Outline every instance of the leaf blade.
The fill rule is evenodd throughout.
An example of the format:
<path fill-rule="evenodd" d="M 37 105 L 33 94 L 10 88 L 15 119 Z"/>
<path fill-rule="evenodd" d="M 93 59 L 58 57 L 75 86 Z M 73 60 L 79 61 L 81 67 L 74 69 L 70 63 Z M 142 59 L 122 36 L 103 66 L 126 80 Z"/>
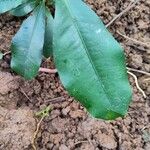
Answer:
<path fill-rule="evenodd" d="M 80 101 L 87 109 L 92 115 L 98 118 L 109 119 L 113 119 L 119 116 L 123 116 L 127 111 L 128 106 L 131 99 L 131 91 L 127 77 L 125 66 L 125 61 L 122 49 L 118 43 L 114 39 L 106 29 L 102 22 L 99 19 L 93 11 L 80 0 L 61 0 L 63 1 L 56 0 L 56 11 L 54 23 L 54 57 L 57 68 L 62 82 L 71 95 Z M 62 17 L 62 13 L 64 14 Z"/>
<path fill-rule="evenodd" d="M 43 2 L 41 5 L 37 6 L 37 7 L 31 16 L 28 17 L 23 23 L 20 29 L 15 36 L 12 41 L 11 49 L 12 51 L 11 68 L 17 73 L 21 75 L 27 79 L 31 79 L 37 75 L 42 59 L 42 54 L 44 42 L 45 22 L 45 6 Z"/>
<path fill-rule="evenodd" d="M 11 15 L 18 16 L 19 17 L 24 16 L 31 12 L 36 6 L 36 1 L 34 0 L 29 0 L 28 2 L 24 3 L 13 9 L 9 12 Z"/>
<path fill-rule="evenodd" d="M 0 3 L 0 14 L 3 13 L 4 13 L 10 10 L 15 8 L 20 5 L 28 1 L 26 0 L 1 0 Z"/>
<path fill-rule="evenodd" d="M 45 37 L 43 51 L 43 55 L 47 58 L 51 56 L 52 56 L 53 42 L 53 21 L 54 21 L 52 16 L 48 9 L 46 9 L 46 20 L 47 18 L 46 22 Z"/>

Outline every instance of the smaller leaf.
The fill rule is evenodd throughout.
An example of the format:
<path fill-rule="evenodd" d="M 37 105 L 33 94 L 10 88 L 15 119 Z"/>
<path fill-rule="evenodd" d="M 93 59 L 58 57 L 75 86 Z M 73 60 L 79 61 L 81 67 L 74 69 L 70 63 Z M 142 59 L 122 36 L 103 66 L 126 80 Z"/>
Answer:
<path fill-rule="evenodd" d="M 0 61 L 3 57 L 3 53 L 0 52 Z"/>
<path fill-rule="evenodd" d="M 19 6 L 20 5 L 28 1 L 29 0 L 0 0 L 0 14 L 3 13 L 4 13 Z"/>
<path fill-rule="evenodd" d="M 48 9 L 47 7 L 46 12 L 46 23 L 45 38 L 43 51 L 43 55 L 47 58 L 51 56 L 52 56 L 52 49 L 53 35 L 53 22 L 54 20 L 49 10 Z"/>
<path fill-rule="evenodd" d="M 44 42 L 45 24 L 45 5 L 43 1 L 34 11 L 32 15 L 27 18 L 23 23 L 20 29 L 15 36 L 12 41 L 11 49 L 12 51 L 11 68 L 17 73 L 21 75 L 26 79 L 31 79 L 35 77 L 38 73 L 39 68 L 42 60 L 42 55 Z"/>
<path fill-rule="evenodd" d="M 36 1 L 35 0 L 32 0 L 28 1 L 28 2 L 18 6 L 18 7 L 10 11 L 9 13 L 15 16 L 19 16 L 18 17 L 27 15 L 29 13 L 36 7 Z"/>
<path fill-rule="evenodd" d="M 35 116 L 44 117 L 49 116 L 50 110 L 51 112 L 51 108 L 52 107 L 48 106 L 35 114 L 37 115 Z"/>

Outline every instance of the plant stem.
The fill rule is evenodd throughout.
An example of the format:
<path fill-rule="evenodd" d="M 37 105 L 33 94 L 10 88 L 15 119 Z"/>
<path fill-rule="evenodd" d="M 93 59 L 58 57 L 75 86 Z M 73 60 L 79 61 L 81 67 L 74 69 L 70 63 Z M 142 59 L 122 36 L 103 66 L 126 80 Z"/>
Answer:
<path fill-rule="evenodd" d="M 44 68 L 40 68 L 39 71 L 41 72 L 50 73 L 54 74 L 57 73 L 57 69 L 50 69 Z"/>

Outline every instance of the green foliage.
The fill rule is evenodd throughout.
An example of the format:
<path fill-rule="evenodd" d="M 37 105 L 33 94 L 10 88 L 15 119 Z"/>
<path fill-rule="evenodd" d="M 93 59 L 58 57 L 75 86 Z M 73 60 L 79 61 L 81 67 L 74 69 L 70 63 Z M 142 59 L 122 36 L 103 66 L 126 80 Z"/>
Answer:
<path fill-rule="evenodd" d="M 29 0 L 1 0 L 0 3 L 0 13 L 4 13 L 19 6 L 20 5 L 27 2 Z"/>
<path fill-rule="evenodd" d="M 46 107 L 40 111 L 36 113 L 36 117 L 37 116 L 42 118 L 43 117 L 49 116 L 50 110 L 51 112 L 51 108 L 52 107 L 48 106 Z"/>
<path fill-rule="evenodd" d="M 129 102 L 131 98 L 130 90 L 126 72 L 125 63 L 123 52 L 120 46 L 110 34 L 94 12 L 81 1 L 79 0 L 56 0 L 56 13 L 54 25 L 54 52 L 55 62 L 61 79 L 64 85 L 68 90 L 70 94 L 80 101 L 88 110 L 92 115 L 98 118 L 100 117 L 104 119 L 113 119 L 117 117 L 126 113 Z"/>
<path fill-rule="evenodd" d="M 52 44 L 53 40 L 53 18 L 51 14 L 48 9 L 47 7 L 46 12 L 46 23 L 45 34 L 45 38 L 43 50 L 43 55 L 47 58 L 51 56 L 52 56 L 53 42 Z"/>
<path fill-rule="evenodd" d="M 36 6 L 36 1 L 34 0 L 30 0 L 28 1 L 27 2 L 22 4 L 23 5 L 20 5 L 9 12 L 11 14 L 15 16 L 19 16 L 17 17 L 21 16 L 19 17 L 24 16 L 31 12 Z"/>
<path fill-rule="evenodd" d="M 45 4 L 43 3 L 41 3 L 34 11 L 32 15 L 27 18 L 23 23 L 20 29 L 17 33 L 12 40 L 11 51 L 12 49 L 12 54 L 11 67 L 14 71 L 23 76 L 27 79 L 31 79 L 37 75 L 42 59 L 42 54 L 44 42 L 45 24 Z"/>
<path fill-rule="evenodd" d="M 20 29 L 14 37 L 11 44 L 12 55 L 11 66 L 13 70 L 27 79 L 32 79 L 37 75 L 42 59 L 43 54 L 46 57 L 54 56 L 54 61 L 58 70 L 62 83 L 72 96 L 74 96 L 94 117 L 109 120 L 114 119 L 120 116 L 124 116 L 127 112 L 128 106 L 131 99 L 131 90 L 127 76 L 127 73 L 125 63 L 125 57 L 122 48 L 107 30 L 102 22 L 96 14 L 81 0 L 55 0 L 55 4 L 52 0 L 3 0 L 0 4 L 0 14 L 9 11 L 12 15 L 19 16 L 23 16 L 31 12 L 32 13 L 23 23 Z M 54 20 L 47 6 L 53 5 L 55 8 Z"/>

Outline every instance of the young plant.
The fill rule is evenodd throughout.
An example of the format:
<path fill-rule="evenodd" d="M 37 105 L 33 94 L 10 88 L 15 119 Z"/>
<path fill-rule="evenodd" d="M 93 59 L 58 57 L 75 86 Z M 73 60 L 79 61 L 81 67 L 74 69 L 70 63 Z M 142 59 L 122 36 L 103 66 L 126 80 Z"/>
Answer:
<path fill-rule="evenodd" d="M 107 30 L 98 16 L 81 0 L 55 0 L 53 4 L 52 1 L 40 0 L 4 0 L 0 2 L 0 14 L 9 11 L 12 15 L 19 16 L 23 16 L 31 12 L 31 14 L 23 23 L 20 29 L 12 40 L 11 50 L 12 50 L 11 68 L 17 73 L 28 79 L 34 78 L 37 74 L 42 60 L 42 56 L 49 57 L 53 55 L 55 64 L 63 84 L 70 94 L 70 95 L 75 97 L 94 117 L 109 120 L 114 119 L 120 116 L 124 116 L 127 112 L 128 106 L 131 99 L 131 90 L 128 79 L 125 62 L 125 57 L 122 48 Z M 52 3 L 55 9 L 54 20 L 48 8 Z"/>

